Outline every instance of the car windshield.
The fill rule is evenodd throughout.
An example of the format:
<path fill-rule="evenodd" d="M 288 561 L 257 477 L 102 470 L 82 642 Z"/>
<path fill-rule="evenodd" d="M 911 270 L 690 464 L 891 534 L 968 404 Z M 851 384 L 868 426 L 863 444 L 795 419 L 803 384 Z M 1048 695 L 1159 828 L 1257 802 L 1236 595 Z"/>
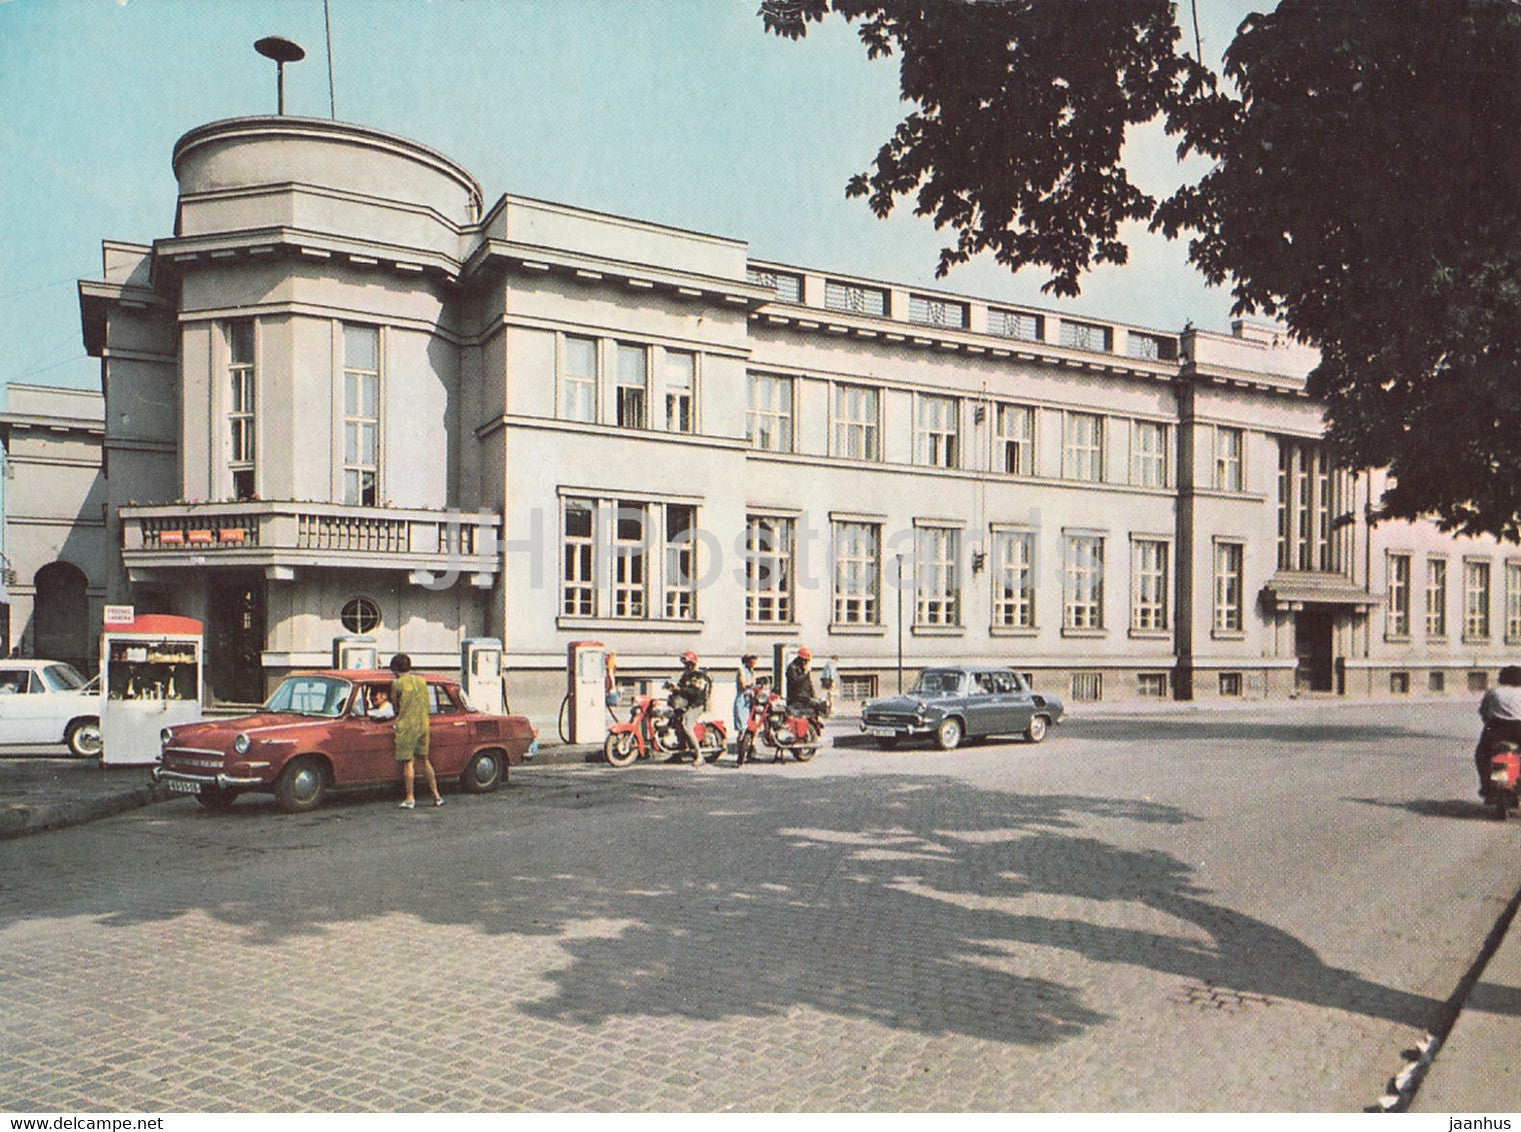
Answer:
<path fill-rule="evenodd" d="M 45 682 L 53 691 L 70 691 L 86 687 L 86 680 L 73 666 L 62 663 L 49 665 L 41 671 Z"/>
<path fill-rule="evenodd" d="M 954 694 L 959 691 L 962 677 L 962 673 L 952 670 L 930 670 L 922 673 L 911 690 L 912 694 L 923 696 L 934 696 Z"/>
<path fill-rule="evenodd" d="M 288 678 L 278 687 L 265 704 L 267 711 L 323 717 L 336 717 L 341 715 L 348 699 L 351 686 L 349 681 L 337 678 L 317 676 L 294 676 Z"/>

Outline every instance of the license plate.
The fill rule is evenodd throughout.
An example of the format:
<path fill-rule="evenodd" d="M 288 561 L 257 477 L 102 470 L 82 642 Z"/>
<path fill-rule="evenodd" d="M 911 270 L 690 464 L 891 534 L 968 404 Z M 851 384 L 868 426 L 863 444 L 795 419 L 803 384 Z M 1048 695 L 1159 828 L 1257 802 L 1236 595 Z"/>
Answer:
<path fill-rule="evenodd" d="M 165 784 L 169 792 L 187 794 L 198 794 L 200 789 L 200 785 L 196 783 L 170 779 L 166 779 Z"/>
<path fill-rule="evenodd" d="M 882 727 L 868 726 L 863 729 L 865 733 L 872 736 L 885 737 L 891 737 L 897 734 L 895 729 L 888 727 Z"/>

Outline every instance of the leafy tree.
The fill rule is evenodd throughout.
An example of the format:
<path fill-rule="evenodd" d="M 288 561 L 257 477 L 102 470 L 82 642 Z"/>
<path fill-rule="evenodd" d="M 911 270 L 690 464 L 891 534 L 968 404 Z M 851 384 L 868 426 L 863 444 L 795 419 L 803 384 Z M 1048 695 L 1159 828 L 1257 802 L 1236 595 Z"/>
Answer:
<path fill-rule="evenodd" d="M 1445 529 L 1521 539 L 1521 5 L 1508 0 L 1289 0 L 1242 22 L 1218 76 L 1203 65 L 1168 0 L 767 0 L 760 12 L 770 31 L 795 39 L 832 12 L 856 23 L 870 56 L 899 55 L 903 97 L 915 107 L 846 190 L 883 215 L 911 195 L 915 211 L 956 234 L 939 258 L 938 273 L 985 251 L 1013 270 L 1035 265 L 1050 272 L 1045 290 L 1070 297 L 1090 265 L 1127 261 L 1119 225 L 1142 220 L 1171 237 L 1188 237 L 1190 260 L 1210 283 L 1230 286 L 1236 312 L 1278 315 L 1297 337 L 1322 351 L 1308 390 L 1326 403 L 1329 441 L 1342 461 L 1391 472 L 1380 513 L 1391 518 L 1435 517 Z M 1132 185 L 1121 158 L 1127 128 L 1159 118 L 1179 141 L 1179 156 L 1195 152 L 1212 160 L 1209 172 L 1160 202 Z"/>

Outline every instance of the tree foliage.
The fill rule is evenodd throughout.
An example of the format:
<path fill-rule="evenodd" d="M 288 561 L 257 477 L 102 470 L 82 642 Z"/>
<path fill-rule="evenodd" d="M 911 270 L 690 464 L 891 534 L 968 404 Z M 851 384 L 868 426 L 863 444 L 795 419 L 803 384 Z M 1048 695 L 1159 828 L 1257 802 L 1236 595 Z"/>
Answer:
<path fill-rule="evenodd" d="M 1435 517 L 1446 529 L 1518 538 L 1521 524 L 1521 3 L 1509 0 L 1287 0 L 1241 24 L 1218 77 L 1191 52 L 1168 0 L 767 0 L 760 11 L 770 31 L 795 39 L 832 12 L 857 24 L 869 54 L 900 57 L 902 96 L 915 107 L 846 189 L 884 216 L 903 198 L 956 238 L 941 254 L 938 272 L 988 251 L 1007 267 L 1047 270 L 1047 291 L 1072 296 L 1091 265 L 1127 261 L 1119 225 L 1140 220 L 1171 237 L 1188 238 L 1189 258 L 1209 282 L 1231 288 L 1236 312 L 1273 314 L 1322 354 L 1309 389 L 1327 405 L 1328 439 L 1343 461 L 1392 473 L 1381 513 L 1398 518 Z M 1212 161 L 1208 173 L 1160 201 L 1133 186 L 1122 161 L 1126 129 L 1156 118 L 1179 140 L 1179 156 L 1196 151 Z"/>

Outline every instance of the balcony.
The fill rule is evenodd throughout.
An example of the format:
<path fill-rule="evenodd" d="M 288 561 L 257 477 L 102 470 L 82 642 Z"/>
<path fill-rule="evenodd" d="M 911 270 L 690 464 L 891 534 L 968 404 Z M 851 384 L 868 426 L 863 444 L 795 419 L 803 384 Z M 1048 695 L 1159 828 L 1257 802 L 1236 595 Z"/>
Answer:
<path fill-rule="evenodd" d="M 417 584 L 446 584 L 461 576 L 477 587 L 490 588 L 499 570 L 500 517 L 493 514 L 263 501 L 122 507 L 122 559 L 134 580 L 150 580 L 175 569 L 216 567 L 262 568 L 271 580 L 293 580 L 296 569 L 369 569 L 404 572 Z"/>

